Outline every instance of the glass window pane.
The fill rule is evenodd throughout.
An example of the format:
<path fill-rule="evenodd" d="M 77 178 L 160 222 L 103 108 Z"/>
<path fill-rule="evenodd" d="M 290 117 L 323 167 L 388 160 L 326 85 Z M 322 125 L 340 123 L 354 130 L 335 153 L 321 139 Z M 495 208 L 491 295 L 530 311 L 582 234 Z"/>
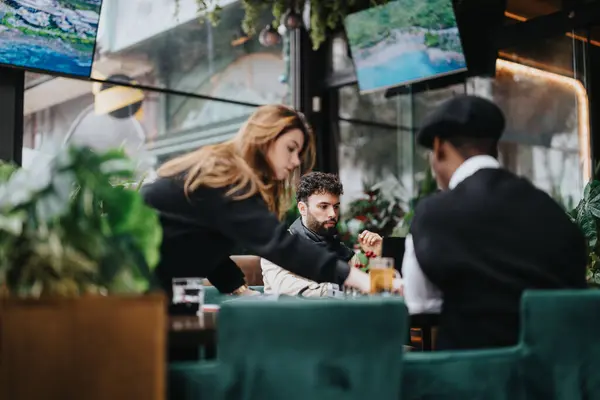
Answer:
<path fill-rule="evenodd" d="M 341 71 L 354 70 L 354 65 L 350 56 L 348 47 L 346 39 L 344 34 L 338 34 L 333 37 L 332 42 L 332 70 L 338 72 L 336 71 Z"/>
<path fill-rule="evenodd" d="M 394 126 L 400 124 L 400 120 L 402 119 L 402 115 L 398 113 L 400 104 L 397 97 L 386 99 L 383 92 L 376 92 L 365 94 L 359 94 L 358 85 L 340 87 L 339 92 L 339 117 L 343 119 L 364 121 L 381 123 Z"/>
<path fill-rule="evenodd" d="M 98 49 L 93 71 L 95 77 L 101 79 L 120 74 L 134 78 L 143 85 L 230 99 L 255 104 L 278 102 L 290 103 L 291 99 L 287 82 L 289 70 L 284 55 L 289 49 L 284 40 L 274 47 L 264 47 L 258 41 L 258 34 L 250 38 L 242 32 L 241 27 L 244 11 L 241 1 L 221 2 L 223 8 L 219 24 L 214 26 L 204 18 L 198 17 L 196 0 L 180 0 L 180 10 L 176 15 L 175 0 L 164 1 L 148 0 L 104 0 L 101 21 L 101 31 L 98 37 Z M 273 21 L 268 9 L 257 21 L 258 29 Z"/>
<path fill-rule="evenodd" d="M 359 96 L 357 85 L 339 88 L 340 100 L 340 140 L 338 145 L 339 173 L 344 186 L 343 207 L 346 207 L 352 201 L 365 196 L 364 190 L 385 181 L 387 187 L 396 187 L 404 203 L 408 202 L 413 193 L 413 159 L 414 145 L 412 127 L 412 110 L 410 96 L 405 95 L 387 99 L 380 93 Z"/>
<path fill-rule="evenodd" d="M 24 143 L 23 156 L 25 165 L 50 141 L 69 142 L 87 145 L 97 149 L 104 149 L 122 146 L 131 154 L 142 158 L 149 168 L 153 168 L 165 160 L 181 153 L 185 153 L 204 145 L 221 142 L 232 137 L 255 108 L 225 103 L 164 94 L 155 92 L 116 86 L 101 90 L 101 85 L 79 80 L 51 77 L 25 91 L 24 112 Z M 179 117 L 182 121 L 175 130 L 171 121 Z M 187 108 L 189 112 L 173 112 L 179 108 Z"/>
<path fill-rule="evenodd" d="M 497 76 L 494 80 L 479 79 L 478 86 L 473 92 L 484 95 L 495 101 L 504 111 L 507 121 L 507 127 L 501 145 L 501 160 L 507 168 L 530 179 L 534 184 L 551 194 L 558 201 L 567 207 L 580 199 L 584 184 L 589 178 L 591 169 L 590 162 L 588 101 L 586 92 L 582 84 L 577 80 L 538 69 L 506 61 L 499 60 Z"/>

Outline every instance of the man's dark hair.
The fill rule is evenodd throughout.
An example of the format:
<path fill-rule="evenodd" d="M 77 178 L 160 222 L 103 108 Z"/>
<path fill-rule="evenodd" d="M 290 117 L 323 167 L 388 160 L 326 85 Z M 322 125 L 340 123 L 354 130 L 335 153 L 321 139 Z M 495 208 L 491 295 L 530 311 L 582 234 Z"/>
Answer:
<path fill-rule="evenodd" d="M 493 138 L 476 138 L 464 136 L 457 136 L 445 139 L 447 141 L 454 147 L 464 159 L 479 155 L 488 155 L 497 158 L 498 156 L 498 140 Z"/>
<path fill-rule="evenodd" d="M 311 195 L 318 194 L 332 194 L 336 196 L 339 196 L 343 194 L 343 186 L 336 174 L 319 172 L 310 172 L 301 177 L 296 190 L 296 198 L 297 202 L 306 202 Z"/>

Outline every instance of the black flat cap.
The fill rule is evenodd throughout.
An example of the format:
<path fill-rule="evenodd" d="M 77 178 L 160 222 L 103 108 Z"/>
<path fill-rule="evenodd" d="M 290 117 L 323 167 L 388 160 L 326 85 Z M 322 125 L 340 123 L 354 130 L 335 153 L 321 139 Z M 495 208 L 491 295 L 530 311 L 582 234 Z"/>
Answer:
<path fill-rule="evenodd" d="M 505 128 L 505 118 L 499 107 L 491 101 L 477 96 L 467 95 L 459 95 L 445 102 L 427 116 L 421 128 L 417 134 L 417 143 L 421 146 L 432 149 L 435 136 L 444 139 L 458 136 L 480 138 L 490 138 L 498 140 L 501 136 Z"/>

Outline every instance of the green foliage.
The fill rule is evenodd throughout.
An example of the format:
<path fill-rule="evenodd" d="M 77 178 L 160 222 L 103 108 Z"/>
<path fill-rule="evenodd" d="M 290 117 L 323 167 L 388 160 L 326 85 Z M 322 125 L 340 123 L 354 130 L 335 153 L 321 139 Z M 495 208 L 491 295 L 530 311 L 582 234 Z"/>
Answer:
<path fill-rule="evenodd" d="M 440 35 L 434 34 L 428 32 L 426 33 L 425 34 L 425 45 L 428 47 L 434 47 L 439 46 L 440 42 Z"/>
<path fill-rule="evenodd" d="M 349 17 L 347 31 L 349 42 L 360 48 L 368 48 L 391 36 L 394 31 L 390 28 L 407 30 L 424 29 L 430 31 L 437 31 L 456 27 L 456 23 L 452 3 L 446 0 L 432 0 L 428 1 L 410 0 L 399 0 L 392 2 L 384 7 L 374 7 L 364 12 L 368 15 L 367 19 L 361 15 L 353 15 Z M 426 35 L 426 43 L 428 47 L 439 47 L 443 41 L 446 46 L 451 45 L 451 40 L 443 39 L 447 36 L 457 36 L 455 35 L 442 35 L 428 31 Z"/>
<path fill-rule="evenodd" d="M 436 192 L 438 189 L 437 183 L 433 175 L 432 169 L 427 167 L 424 178 L 419 183 L 419 187 L 417 196 L 411 199 L 409 203 L 409 211 L 405 214 L 402 222 L 394 232 L 394 236 L 407 236 L 410 225 L 414 216 L 414 211 L 420 200 Z"/>
<path fill-rule="evenodd" d="M 85 147 L 64 148 L 46 165 L 39 164 L 32 169 L 18 169 L 0 187 L 0 287 L 4 286 L 10 293 L 20 296 L 60 295 L 71 296 L 89 293 L 123 292 L 138 293 L 148 290 L 151 280 L 151 269 L 159 262 L 159 248 L 162 238 L 162 232 L 156 212 L 145 205 L 139 192 L 117 185 L 122 182 L 134 180 L 134 169 L 132 163 L 120 149 L 99 154 Z"/>
<path fill-rule="evenodd" d="M 4 161 L 0 161 L 0 183 L 4 183 L 8 181 L 14 173 L 18 170 L 18 166 L 14 164 L 5 162 Z"/>
<path fill-rule="evenodd" d="M 309 0 L 311 13 L 310 16 L 310 34 L 314 50 L 318 49 L 325 40 L 326 36 L 328 30 L 334 30 L 343 23 L 344 19 L 359 2 L 358 0 L 331 0 L 327 1 L 319 0 Z M 288 10 L 292 3 L 288 0 L 241 0 L 243 6 L 245 10 L 245 16 L 242 22 L 242 27 L 245 33 L 252 35 L 264 27 L 257 27 L 257 24 L 263 11 L 270 9 L 274 17 L 273 26 L 277 27 L 279 23 L 281 16 Z M 198 13 L 206 15 L 213 24 L 217 24 L 219 20 L 219 15 L 223 8 L 219 4 L 221 0 L 196 0 Z M 371 0 L 370 3 L 374 6 L 388 3 L 391 0 Z M 176 3 L 175 12 L 177 14 L 179 10 L 180 0 L 172 0 Z"/>
<path fill-rule="evenodd" d="M 300 217 L 300 213 L 298 209 L 297 203 L 293 203 L 292 205 L 286 213 L 284 220 L 284 223 L 289 227 L 294 221 Z"/>
<path fill-rule="evenodd" d="M 599 262 L 600 256 L 600 247 L 598 241 L 599 234 L 600 206 L 600 181 L 593 180 L 585 186 L 583 197 L 575 208 L 568 213 L 571 220 L 579 226 L 583 233 L 586 239 L 588 247 L 588 269 L 587 274 L 588 282 L 594 285 L 600 285 L 600 266 Z"/>
<path fill-rule="evenodd" d="M 349 204 L 348 209 L 344 211 L 344 220 L 339 224 L 338 229 L 341 238 L 348 246 L 352 247 L 358 243 L 357 235 L 365 229 L 383 236 L 389 236 L 402 219 L 405 212 L 402 207 L 402 200 L 396 192 L 383 190 L 385 185 L 374 185 L 365 187 L 365 198 L 358 199 L 353 201 Z"/>

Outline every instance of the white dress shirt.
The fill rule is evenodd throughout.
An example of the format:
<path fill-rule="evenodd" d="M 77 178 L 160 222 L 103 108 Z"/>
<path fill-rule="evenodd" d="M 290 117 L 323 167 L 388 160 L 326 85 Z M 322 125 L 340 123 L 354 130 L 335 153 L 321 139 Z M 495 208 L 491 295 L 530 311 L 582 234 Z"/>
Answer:
<path fill-rule="evenodd" d="M 404 284 L 404 299 L 410 314 L 431 313 L 439 313 L 443 302 L 443 296 L 439 289 L 431 283 L 422 271 L 415 254 L 413 239 L 411 234 L 408 233 L 405 244 L 405 251 L 402 265 L 402 269 Z M 478 171 L 482 169 L 493 169 L 500 168 L 499 162 L 491 156 L 482 155 L 472 157 L 466 160 L 455 172 L 452 176 L 449 183 L 449 190 L 454 189 L 458 184 Z"/>

